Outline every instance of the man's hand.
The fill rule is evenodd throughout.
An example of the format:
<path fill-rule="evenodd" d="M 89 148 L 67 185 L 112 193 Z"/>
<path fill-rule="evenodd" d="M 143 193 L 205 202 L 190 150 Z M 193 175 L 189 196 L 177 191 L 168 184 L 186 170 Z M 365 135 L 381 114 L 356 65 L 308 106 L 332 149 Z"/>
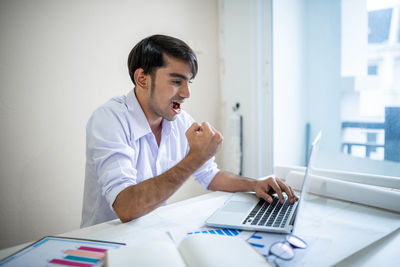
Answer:
<path fill-rule="evenodd" d="M 190 148 L 188 155 L 172 168 L 165 172 L 155 177 L 146 180 L 138 184 L 127 187 L 118 194 L 113 204 L 113 209 L 122 222 L 127 222 L 139 217 L 153 210 L 159 206 L 171 196 L 194 172 L 217 152 L 221 145 L 223 138 L 221 134 L 207 123 L 203 122 L 201 125 L 197 123 L 193 123 L 186 133 L 187 138 Z"/>
<path fill-rule="evenodd" d="M 274 176 L 272 176 L 264 180 L 258 181 L 257 182 L 254 190 L 257 196 L 264 199 L 270 203 L 272 202 L 272 198 L 271 194 L 275 192 L 276 192 L 282 204 L 284 202 L 284 198 L 282 192 L 283 191 L 287 194 L 288 198 L 288 199 L 291 204 L 298 200 L 298 198 L 294 193 L 292 189 L 289 185 L 287 185 L 282 181 L 278 178 Z"/>
<path fill-rule="evenodd" d="M 195 121 L 191 126 L 186 132 L 186 136 L 189 144 L 190 150 L 188 156 L 200 166 L 217 153 L 222 144 L 223 140 L 221 133 L 211 126 L 207 122 L 203 122 L 201 125 Z"/>

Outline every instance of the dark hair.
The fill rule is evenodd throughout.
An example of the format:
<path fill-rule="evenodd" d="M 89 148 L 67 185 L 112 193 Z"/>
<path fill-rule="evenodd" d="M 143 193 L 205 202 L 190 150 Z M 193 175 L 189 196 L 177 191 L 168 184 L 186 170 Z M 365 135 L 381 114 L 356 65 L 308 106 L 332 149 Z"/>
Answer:
<path fill-rule="evenodd" d="M 131 51 L 128 58 L 128 68 L 131 79 L 135 85 L 134 76 L 136 69 L 141 68 L 143 69 L 145 74 L 154 74 L 157 69 L 164 66 L 163 54 L 186 61 L 190 66 L 192 74 L 192 79 L 196 76 L 198 69 L 197 59 L 195 54 L 191 48 L 186 43 L 179 39 L 164 35 L 153 35 L 146 38 L 139 42 Z"/>

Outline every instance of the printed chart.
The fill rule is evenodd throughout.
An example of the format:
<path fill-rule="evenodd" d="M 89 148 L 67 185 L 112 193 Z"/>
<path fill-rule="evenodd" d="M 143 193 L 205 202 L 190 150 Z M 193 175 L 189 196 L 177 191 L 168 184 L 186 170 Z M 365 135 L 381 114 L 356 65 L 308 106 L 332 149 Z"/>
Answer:
<path fill-rule="evenodd" d="M 215 229 L 201 230 L 193 232 L 188 232 L 187 235 L 202 234 L 210 234 L 219 235 L 234 236 L 238 236 L 241 231 L 242 233 L 242 230 L 229 229 L 225 228 L 220 228 L 222 229 Z"/>
<path fill-rule="evenodd" d="M 57 237 L 46 237 L 42 239 L 0 262 L 0 266 L 68 266 L 83 267 L 102 266 L 104 262 L 104 258 L 106 251 L 113 249 L 118 249 L 125 244 L 119 243 L 67 238 Z"/>

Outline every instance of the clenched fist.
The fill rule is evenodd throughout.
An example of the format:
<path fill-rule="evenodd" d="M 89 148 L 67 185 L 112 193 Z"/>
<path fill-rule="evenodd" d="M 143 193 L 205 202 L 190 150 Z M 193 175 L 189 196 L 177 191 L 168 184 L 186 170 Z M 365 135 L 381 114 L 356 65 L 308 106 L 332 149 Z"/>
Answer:
<path fill-rule="evenodd" d="M 191 126 L 186 132 L 186 136 L 189 144 L 190 150 L 188 155 L 200 166 L 216 154 L 220 147 L 223 141 L 223 135 L 214 128 L 207 122 L 203 122 L 201 125 L 195 121 Z"/>

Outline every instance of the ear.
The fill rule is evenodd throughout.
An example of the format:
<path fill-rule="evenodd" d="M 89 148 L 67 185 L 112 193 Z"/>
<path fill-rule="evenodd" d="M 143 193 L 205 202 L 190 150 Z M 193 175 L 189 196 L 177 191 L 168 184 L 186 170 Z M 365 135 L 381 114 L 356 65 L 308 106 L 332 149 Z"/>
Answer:
<path fill-rule="evenodd" d="M 150 76 L 149 74 L 145 74 L 143 69 L 141 68 L 139 68 L 135 70 L 134 75 L 134 79 L 137 86 L 142 88 L 147 89 L 150 87 Z"/>

